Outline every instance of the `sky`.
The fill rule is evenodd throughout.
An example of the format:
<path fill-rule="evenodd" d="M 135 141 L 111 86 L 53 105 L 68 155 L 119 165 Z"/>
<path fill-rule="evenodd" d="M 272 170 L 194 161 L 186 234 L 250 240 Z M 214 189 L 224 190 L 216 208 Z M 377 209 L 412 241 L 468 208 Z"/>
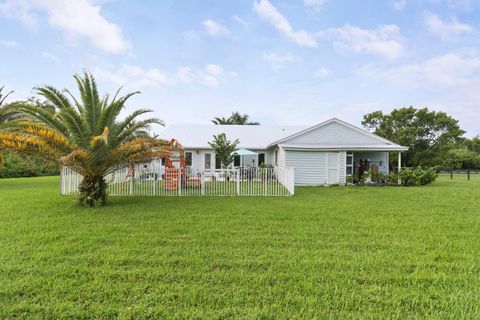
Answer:
<path fill-rule="evenodd" d="M 480 0 L 228 0 L 143 0 L 0 0 L 0 85 L 15 91 L 10 99 L 24 99 L 34 95 L 33 87 L 46 84 L 74 90 L 75 85 L 72 75 L 86 70 L 94 74 L 101 92 L 114 92 L 122 85 L 124 92 L 139 90 L 142 94 L 130 99 L 125 113 L 140 107 L 151 108 L 167 125 L 177 123 L 208 123 L 215 116 L 227 116 L 233 111 L 250 114 L 251 120 L 267 124 L 314 125 L 335 116 L 360 127 L 363 114 L 379 110 L 386 112 L 405 106 L 423 107 L 446 112 L 459 120 L 469 137 L 480 133 Z"/>

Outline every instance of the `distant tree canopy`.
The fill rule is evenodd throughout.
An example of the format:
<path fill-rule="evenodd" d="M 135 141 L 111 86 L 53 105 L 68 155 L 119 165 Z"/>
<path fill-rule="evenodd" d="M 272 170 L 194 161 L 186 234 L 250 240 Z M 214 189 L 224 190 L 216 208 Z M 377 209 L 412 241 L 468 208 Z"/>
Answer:
<path fill-rule="evenodd" d="M 395 142 L 401 145 L 408 146 L 409 150 L 402 155 L 403 163 L 407 166 L 430 165 L 440 165 L 449 151 L 455 145 L 461 144 L 466 140 L 461 136 L 466 132 L 461 129 L 457 120 L 451 117 L 444 112 L 431 111 L 426 108 L 418 109 L 412 107 L 393 110 L 390 114 L 385 114 L 381 111 L 377 111 L 365 115 L 361 124 L 367 129 L 380 136 Z"/>
<path fill-rule="evenodd" d="M 212 121 L 214 124 L 219 125 L 258 125 L 261 123 L 257 122 L 249 122 L 249 115 L 247 114 L 241 114 L 238 112 L 232 112 L 232 113 L 228 118 L 222 117 L 215 117 Z"/>

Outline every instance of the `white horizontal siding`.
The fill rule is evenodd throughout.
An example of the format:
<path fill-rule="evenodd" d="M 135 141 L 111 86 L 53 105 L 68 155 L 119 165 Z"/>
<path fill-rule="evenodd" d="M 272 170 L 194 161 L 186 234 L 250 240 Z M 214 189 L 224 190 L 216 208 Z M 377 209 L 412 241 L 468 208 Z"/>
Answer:
<path fill-rule="evenodd" d="M 335 122 L 333 122 L 326 125 L 300 135 L 288 140 L 288 144 L 314 144 L 337 145 L 381 145 L 386 143 L 369 135 Z"/>
<path fill-rule="evenodd" d="M 310 151 L 299 151 L 287 150 L 285 152 L 286 166 L 294 168 L 295 178 L 295 185 L 322 185 L 327 183 L 326 160 L 326 152 Z"/>

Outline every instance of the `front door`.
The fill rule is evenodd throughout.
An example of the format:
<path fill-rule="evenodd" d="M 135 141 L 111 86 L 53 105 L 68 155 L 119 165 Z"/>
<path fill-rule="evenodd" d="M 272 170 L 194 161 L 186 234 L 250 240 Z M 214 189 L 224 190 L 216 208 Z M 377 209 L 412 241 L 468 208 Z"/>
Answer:
<path fill-rule="evenodd" d="M 339 182 L 339 175 L 338 160 L 339 154 L 337 153 L 327 153 L 327 184 L 338 184 Z"/>

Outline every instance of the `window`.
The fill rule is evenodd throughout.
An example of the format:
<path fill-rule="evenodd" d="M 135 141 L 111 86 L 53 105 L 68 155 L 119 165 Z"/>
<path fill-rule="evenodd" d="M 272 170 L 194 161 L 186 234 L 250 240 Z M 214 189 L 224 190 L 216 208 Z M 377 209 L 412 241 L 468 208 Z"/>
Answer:
<path fill-rule="evenodd" d="M 210 170 L 212 166 L 211 167 L 212 161 L 212 155 L 210 153 L 206 153 L 205 156 L 204 168 L 207 170 Z"/>
<path fill-rule="evenodd" d="M 215 169 L 221 169 L 221 161 L 215 157 Z"/>
<path fill-rule="evenodd" d="M 258 156 L 258 163 L 260 166 L 265 164 L 265 154 L 263 153 L 259 153 Z"/>
<path fill-rule="evenodd" d="M 346 155 L 346 175 L 348 176 L 352 176 L 353 174 L 353 152 L 347 152 Z"/>
<path fill-rule="evenodd" d="M 235 155 L 234 158 L 234 167 L 240 167 L 241 165 L 241 157 L 239 155 Z"/>
<path fill-rule="evenodd" d="M 191 167 L 192 165 L 192 152 L 186 152 L 185 155 L 185 159 L 186 165 L 187 167 Z"/>
<path fill-rule="evenodd" d="M 166 165 L 166 160 L 167 159 L 163 158 L 161 160 L 161 165 L 164 166 Z"/>
<path fill-rule="evenodd" d="M 276 161 L 274 161 L 275 165 L 278 165 L 278 150 L 275 150 L 274 160 Z"/>

